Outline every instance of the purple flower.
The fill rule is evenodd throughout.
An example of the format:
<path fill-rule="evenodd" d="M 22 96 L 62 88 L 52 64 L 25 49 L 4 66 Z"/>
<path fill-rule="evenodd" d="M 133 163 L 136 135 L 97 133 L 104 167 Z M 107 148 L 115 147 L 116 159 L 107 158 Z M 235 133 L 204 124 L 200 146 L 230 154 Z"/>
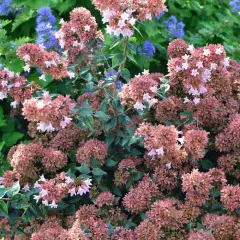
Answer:
<path fill-rule="evenodd" d="M 159 21 L 161 17 L 165 14 L 165 11 L 161 11 L 159 14 L 159 15 L 156 16 L 157 20 Z"/>
<path fill-rule="evenodd" d="M 185 24 L 182 22 L 178 22 L 177 18 L 173 15 L 169 17 L 169 19 L 163 22 L 166 27 L 167 27 L 169 32 L 171 35 L 171 36 L 180 38 L 184 36 L 184 30 Z"/>
<path fill-rule="evenodd" d="M 153 43 L 149 41 L 146 41 L 144 42 L 142 47 L 138 48 L 138 53 L 141 55 L 147 57 L 145 58 L 149 58 L 153 56 L 155 52 L 155 47 Z"/>
<path fill-rule="evenodd" d="M 113 70 L 115 69 L 111 69 L 109 70 L 105 73 L 104 78 L 107 80 L 113 80 L 117 75 L 117 71 Z"/>
<path fill-rule="evenodd" d="M 57 29 L 55 25 L 54 25 L 56 20 L 55 16 L 52 13 L 50 8 L 48 7 L 43 7 L 38 10 L 38 16 L 36 21 L 37 23 L 36 30 L 38 34 L 36 41 L 36 42 L 38 45 L 42 45 L 47 49 L 54 48 L 58 50 L 60 50 L 57 39 L 56 40 L 55 34 Z"/>
<path fill-rule="evenodd" d="M 122 87 L 122 82 L 121 81 L 117 81 L 117 88 L 119 91 Z"/>
<path fill-rule="evenodd" d="M 12 7 L 11 3 L 12 5 L 12 0 L 3 0 L 1 1 L 0 2 L 0 15 L 7 15 L 12 11 Z"/>
<path fill-rule="evenodd" d="M 54 15 L 52 13 L 50 8 L 48 7 L 44 7 L 40 8 L 37 12 L 38 12 L 37 23 L 37 24 L 44 23 L 50 23 L 48 24 L 53 25 L 55 23 L 56 19 Z"/>
<path fill-rule="evenodd" d="M 240 0 L 233 0 L 229 2 L 229 5 L 236 11 L 240 12 Z"/>

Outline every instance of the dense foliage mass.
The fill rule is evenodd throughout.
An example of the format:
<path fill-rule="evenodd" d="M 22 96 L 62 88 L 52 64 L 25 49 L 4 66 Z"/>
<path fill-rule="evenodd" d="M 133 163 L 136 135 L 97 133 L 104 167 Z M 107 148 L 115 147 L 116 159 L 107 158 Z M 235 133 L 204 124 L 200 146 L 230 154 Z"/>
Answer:
<path fill-rule="evenodd" d="M 1 23 L 0 36 L 1 66 L 0 75 L 0 153 L 0 238 L 7 240 L 108 240 L 184 239 L 193 240 L 240 240 L 240 157 L 240 120 L 239 101 L 240 97 L 239 28 L 239 15 L 240 1 L 195 1 L 133 0 L 129 1 L 103 0 L 94 0 L 86 6 L 78 6 L 75 1 L 53 0 L 20 1 L 2 0 L 0 4 Z"/>

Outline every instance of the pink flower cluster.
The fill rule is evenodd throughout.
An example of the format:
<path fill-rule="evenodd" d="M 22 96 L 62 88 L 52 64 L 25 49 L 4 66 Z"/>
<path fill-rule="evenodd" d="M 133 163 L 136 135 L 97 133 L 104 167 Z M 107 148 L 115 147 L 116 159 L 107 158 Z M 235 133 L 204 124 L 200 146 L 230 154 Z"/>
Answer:
<path fill-rule="evenodd" d="M 223 187 L 221 191 L 221 200 L 223 203 L 226 209 L 230 210 L 231 211 L 238 210 L 236 209 L 240 208 L 240 188 L 239 186 L 235 186 L 230 185 Z"/>
<path fill-rule="evenodd" d="M 103 207 L 104 205 L 108 206 L 112 206 L 113 204 L 113 200 L 114 202 L 115 197 L 111 192 L 107 191 L 102 193 L 97 197 L 95 204 L 99 207 Z"/>
<path fill-rule="evenodd" d="M 212 229 L 212 233 L 216 240 L 217 239 L 218 240 L 233 239 L 233 238 L 237 240 L 239 238 L 234 238 L 237 230 L 238 229 L 237 220 L 235 217 L 226 215 L 210 214 L 206 214 L 204 217 L 203 221 L 203 225 L 208 229 Z"/>
<path fill-rule="evenodd" d="M 165 0 L 153 0 L 147 1 L 141 0 L 121 1 L 111 0 L 113 1 L 106 0 L 100 1 L 102 0 L 94 0 L 93 3 L 97 9 L 99 9 L 103 17 L 103 22 L 109 24 L 107 28 L 107 32 L 116 36 L 118 36 L 121 34 L 126 37 L 131 37 L 133 34 L 133 28 L 137 20 L 142 21 L 147 19 L 151 20 L 153 16 L 157 15 L 162 11 L 167 11 L 165 4 Z"/>
<path fill-rule="evenodd" d="M 14 100 L 11 103 L 12 108 L 17 108 L 18 105 L 23 102 L 27 99 L 31 99 L 33 91 L 39 88 L 36 84 L 32 84 L 28 83 L 26 79 L 18 74 L 16 74 L 5 67 L 4 70 L 0 71 L 0 100 L 6 99 L 8 95 Z"/>
<path fill-rule="evenodd" d="M 80 164 L 85 163 L 89 166 L 91 166 L 91 159 L 92 157 L 97 159 L 99 161 L 100 165 L 103 165 L 105 161 L 107 155 L 108 147 L 105 143 L 99 140 L 95 139 L 91 139 L 89 140 L 81 145 L 81 143 L 77 151 L 76 157 L 76 161 Z"/>
<path fill-rule="evenodd" d="M 229 152 L 234 149 L 236 149 L 240 147 L 240 114 L 233 115 L 230 119 L 228 126 L 221 132 L 217 135 L 216 140 L 216 145 L 218 149 L 222 152 Z"/>
<path fill-rule="evenodd" d="M 73 9 L 70 13 L 70 22 L 61 21 L 62 25 L 60 29 L 56 34 L 56 38 L 58 39 L 60 45 L 63 50 L 67 51 L 67 56 L 70 63 L 75 63 L 77 57 L 84 54 L 89 53 L 90 50 L 88 46 L 90 40 L 95 40 L 98 38 L 103 38 L 101 31 L 96 30 L 98 26 L 94 18 L 91 14 L 90 11 L 82 7 Z"/>
<path fill-rule="evenodd" d="M 126 84 L 123 85 L 121 92 L 119 92 L 118 97 L 120 98 L 122 105 L 130 105 L 134 106 L 135 109 L 144 110 L 146 107 L 146 103 L 151 107 L 155 105 L 158 101 L 156 97 L 156 95 L 160 82 L 159 77 L 161 77 L 164 75 L 160 74 L 155 74 L 143 73 L 143 75 L 136 76 L 132 79 L 130 83 Z"/>
<path fill-rule="evenodd" d="M 79 195 L 81 196 L 84 194 L 88 193 L 92 184 L 90 179 L 83 180 L 81 179 L 72 179 L 71 177 L 67 176 L 65 172 L 61 172 L 63 173 L 58 174 L 55 179 L 52 179 L 48 180 L 42 175 L 38 181 L 34 184 L 34 187 L 39 189 L 39 194 L 33 196 L 37 203 L 41 198 L 42 200 L 42 204 L 43 204 L 52 208 L 56 208 L 58 207 L 57 203 L 59 202 L 69 194 L 70 194 L 71 198 L 73 196 Z"/>
<path fill-rule="evenodd" d="M 186 132 L 184 136 L 185 136 L 185 142 L 184 146 L 186 150 L 187 153 L 192 154 L 193 157 L 198 158 L 203 158 L 205 154 L 205 147 L 207 146 L 208 140 L 208 133 L 204 130 L 190 130 Z"/>
<path fill-rule="evenodd" d="M 178 130 L 173 126 L 167 126 L 161 125 L 154 126 L 150 124 L 146 123 L 142 123 L 137 130 L 136 134 L 144 139 L 144 146 L 148 152 L 147 157 L 151 158 L 154 165 L 164 165 L 168 164 L 169 169 L 172 165 L 176 167 L 180 164 L 185 161 L 186 156 L 186 152 L 182 150 L 179 143 Z"/>
<path fill-rule="evenodd" d="M 30 72 L 30 67 L 39 67 L 41 70 L 43 74 L 40 79 L 44 81 L 46 80 L 45 78 L 45 74 L 50 74 L 54 79 L 59 80 L 63 78 L 65 78 L 69 76 L 67 69 L 68 65 L 68 61 L 63 59 L 61 59 L 60 55 L 56 52 L 51 51 L 51 52 L 44 50 L 44 48 L 32 43 L 26 43 L 24 44 L 18 48 L 17 53 L 20 59 L 24 61 L 25 65 L 24 69 L 26 72 Z"/>
<path fill-rule="evenodd" d="M 187 193 L 186 194 L 186 199 L 191 205 L 198 206 L 202 206 L 209 198 L 209 192 L 212 187 L 211 180 L 211 179 L 208 173 L 202 173 L 195 169 L 190 173 L 184 174 L 182 177 L 182 191 Z"/>
<path fill-rule="evenodd" d="M 68 94 L 66 97 L 59 95 L 53 100 L 46 92 L 42 99 L 30 98 L 32 99 L 26 100 L 23 104 L 23 114 L 28 121 L 37 123 L 37 129 L 41 132 L 52 132 L 59 129 L 64 128 L 71 123 L 72 119 L 72 114 L 71 110 L 73 109 L 75 105 L 73 101 Z"/>
<path fill-rule="evenodd" d="M 141 160 L 137 158 L 125 158 L 120 161 L 120 162 L 114 176 L 115 178 L 115 183 L 118 187 L 118 185 L 123 185 L 127 183 L 127 181 L 131 179 L 131 171 L 135 171 L 138 172 L 137 167 L 141 164 Z"/>
<path fill-rule="evenodd" d="M 226 57 L 226 54 L 223 46 L 219 44 L 217 45 L 211 44 L 207 46 L 197 49 L 195 49 L 193 45 L 186 45 L 185 41 L 179 40 L 174 40 L 169 46 L 168 50 L 171 57 L 168 63 L 168 66 L 170 77 L 169 81 L 173 88 L 177 88 L 180 81 L 184 88 L 184 92 L 185 96 L 184 103 L 189 103 L 192 98 L 195 105 L 199 104 L 201 98 L 203 98 L 207 95 L 214 95 L 212 96 L 228 99 L 231 95 L 231 85 L 229 79 L 227 67 L 228 68 L 230 64 L 230 59 Z"/>
<path fill-rule="evenodd" d="M 12 147 L 8 155 L 8 159 L 11 165 L 15 171 L 13 173 L 20 174 L 22 183 L 27 181 L 25 180 L 32 179 L 37 179 L 39 175 L 42 171 L 51 172 L 55 172 L 60 169 L 61 169 L 67 165 L 67 158 L 61 151 L 50 148 L 44 148 L 41 144 L 37 143 L 31 143 L 27 144 L 20 144 L 16 146 Z"/>
<path fill-rule="evenodd" d="M 159 196 L 159 191 L 157 186 L 151 179 L 147 174 L 139 183 L 136 187 L 132 187 L 129 191 L 124 197 L 123 202 L 124 207 L 130 212 L 133 213 L 137 213 L 142 212 L 146 210 L 150 207 L 151 203 Z"/>
<path fill-rule="evenodd" d="M 71 123 L 63 129 L 60 129 L 56 135 L 50 140 L 49 145 L 52 148 L 59 150 L 63 152 L 70 153 L 73 149 L 79 142 L 81 140 L 87 137 L 87 133 L 82 130 L 78 127 Z"/>
<path fill-rule="evenodd" d="M 16 171 L 5 171 L 3 175 L 2 180 L 3 185 L 7 188 L 11 187 L 12 185 L 20 179 L 20 174 Z"/>

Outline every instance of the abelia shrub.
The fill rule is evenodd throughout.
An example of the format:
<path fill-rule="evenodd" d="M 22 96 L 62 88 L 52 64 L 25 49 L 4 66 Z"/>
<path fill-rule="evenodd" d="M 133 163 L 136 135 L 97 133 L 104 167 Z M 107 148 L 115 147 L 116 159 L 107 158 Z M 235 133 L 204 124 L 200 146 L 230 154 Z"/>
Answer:
<path fill-rule="evenodd" d="M 228 57 L 222 44 L 210 44 L 197 48 L 181 39 L 172 40 L 167 49 L 169 57 L 167 65 L 168 73 L 135 70 L 130 72 L 131 62 L 136 61 L 131 54 L 139 50 L 134 43 L 133 33 L 139 34 L 137 26 L 166 10 L 165 1 L 160 0 L 142 1 L 103 1 L 94 0 L 93 3 L 103 17 L 103 22 L 108 23 L 105 39 L 90 11 L 82 7 L 71 10 L 69 21 L 61 20 L 61 27 L 55 34 L 54 46 L 44 48 L 38 44 L 41 38 L 38 36 L 37 44 L 25 43 L 17 49 L 18 56 L 25 63 L 24 70 L 31 73 L 31 68 L 40 68 L 41 74 L 40 80 L 45 82 L 51 75 L 52 83 L 39 86 L 6 68 L 0 71 L 0 99 L 18 110 L 12 114 L 29 135 L 10 149 L 0 182 L 0 237 L 4 239 L 29 240 L 91 240 L 122 240 L 170 239 L 238 240 L 240 235 L 239 144 L 239 78 L 240 64 Z M 173 36 L 183 37 L 183 24 L 172 16 L 166 24 Z M 38 11 L 38 24 L 42 24 L 45 20 L 54 24 L 55 18 L 47 7 Z M 155 53 L 155 47 L 150 41 L 144 43 L 141 54 L 146 58 Z M 106 42 L 112 42 L 111 56 L 105 56 L 104 47 Z"/>

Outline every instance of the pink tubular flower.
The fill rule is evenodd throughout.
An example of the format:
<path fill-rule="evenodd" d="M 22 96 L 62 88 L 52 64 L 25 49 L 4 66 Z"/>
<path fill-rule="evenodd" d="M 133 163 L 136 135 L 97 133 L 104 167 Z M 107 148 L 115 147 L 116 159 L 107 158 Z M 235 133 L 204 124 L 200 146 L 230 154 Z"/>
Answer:
<path fill-rule="evenodd" d="M 51 140 L 49 144 L 52 148 L 59 150 L 63 152 L 69 152 L 77 145 L 79 141 L 85 137 L 87 137 L 87 133 L 84 133 L 82 129 L 78 127 L 73 124 L 71 124 L 66 127 L 67 128 L 61 129 L 60 129 L 56 136 L 53 138 Z"/>
<path fill-rule="evenodd" d="M 173 40 L 173 41 L 169 43 L 167 51 L 168 51 L 168 53 L 169 57 L 173 58 L 180 57 L 185 56 L 183 55 L 188 54 L 190 53 L 188 49 L 187 49 L 189 45 L 183 40 L 181 39 L 177 39 Z"/>
<path fill-rule="evenodd" d="M 144 240 L 149 239 L 154 240 L 158 240 L 162 238 L 164 238 L 164 234 L 161 230 L 161 226 L 159 225 L 154 224 L 150 221 L 147 219 L 142 222 L 136 227 L 135 232 L 136 235 L 138 240 Z"/>
<path fill-rule="evenodd" d="M 41 161 L 42 164 L 47 172 L 55 172 L 60 169 L 67 165 L 67 158 L 64 154 L 57 150 L 50 148 L 48 148 L 44 150 L 44 155 Z"/>
<path fill-rule="evenodd" d="M 237 222 L 235 217 L 231 216 L 214 214 L 206 214 L 204 217 L 203 224 L 207 229 L 211 229 L 212 231 L 213 236 L 214 234 L 215 239 L 221 240 L 232 239 L 237 229 Z"/>
<path fill-rule="evenodd" d="M 187 220 L 185 215 L 184 214 L 184 210 L 182 209 L 182 205 L 179 200 L 173 199 L 165 199 L 153 203 L 150 210 L 146 213 L 147 216 L 150 221 L 154 224 L 161 226 L 162 230 L 171 230 L 175 231 L 182 228 L 183 225 L 187 223 Z"/>
<path fill-rule="evenodd" d="M 205 147 L 207 146 L 208 140 L 208 134 L 206 131 L 202 130 L 190 130 L 186 132 L 184 136 L 185 136 L 185 145 L 184 145 L 187 152 L 192 154 L 193 157 L 198 158 L 203 158 L 205 154 Z"/>
<path fill-rule="evenodd" d="M 226 209 L 231 210 L 229 211 L 234 211 L 240 207 L 240 187 L 238 186 L 234 186 L 228 185 L 224 187 L 223 188 L 221 191 L 221 203 L 222 201 Z"/>
<path fill-rule="evenodd" d="M 0 100 L 2 100 L 5 98 L 9 95 L 13 100 L 11 104 L 12 108 L 17 108 L 17 106 L 25 100 L 31 98 L 34 91 L 40 87 L 37 84 L 33 83 L 34 84 L 29 84 L 26 79 L 18 74 L 16 74 L 12 72 L 6 68 L 3 69 L 5 70 L 0 71 Z"/>
<path fill-rule="evenodd" d="M 108 206 L 112 206 L 113 204 L 113 200 L 114 202 L 115 197 L 111 192 L 107 191 L 108 192 L 104 192 L 99 195 L 96 200 L 95 204 L 99 207 L 103 207 L 104 205 Z"/>
<path fill-rule="evenodd" d="M 167 11 L 167 10 L 164 4 L 166 0 L 148 0 L 150 1 L 137 0 L 121 2 L 115 1 L 117 0 L 111 1 L 106 0 L 102 1 L 98 0 L 94 0 L 93 3 L 97 9 L 99 9 L 103 17 L 103 23 L 109 23 L 108 30 L 109 33 L 112 33 L 117 36 L 121 34 L 127 37 L 131 37 L 133 33 L 133 27 L 135 24 L 136 20 L 143 21 L 147 19 L 151 20 L 153 16 L 158 15 L 162 10 Z"/>
<path fill-rule="evenodd" d="M 155 96 L 156 98 L 156 92 L 153 92 L 151 89 L 158 86 L 160 84 L 159 80 L 157 80 L 156 74 L 149 74 L 147 75 L 135 76 L 130 82 L 130 83 L 123 85 L 121 92 L 120 91 L 118 95 L 123 105 L 133 105 L 137 103 L 137 102 L 141 103 L 149 99 L 154 99 Z M 163 77 L 163 75 L 159 73 L 157 77 Z M 145 99 L 147 95 L 148 99 Z"/>
<path fill-rule="evenodd" d="M 172 190 L 177 186 L 178 174 L 177 172 L 171 169 L 169 169 L 165 166 L 162 166 L 155 169 L 155 173 L 154 175 L 156 179 L 158 185 L 161 190 L 165 189 L 170 190 Z"/>
<path fill-rule="evenodd" d="M 15 146 L 11 149 L 8 155 L 8 159 L 11 165 L 21 176 L 25 178 L 36 179 L 38 175 L 39 171 L 39 169 L 37 169 L 35 165 L 36 163 L 36 159 L 43 156 L 43 146 L 40 144 L 38 144 L 31 143 L 26 145 L 22 144 Z"/>
<path fill-rule="evenodd" d="M 137 130 L 136 134 L 144 139 L 144 146 L 148 152 L 148 156 L 152 158 L 152 162 L 156 164 L 153 165 L 164 165 L 170 162 L 174 166 L 178 166 L 182 164 L 186 157 L 183 150 L 180 149 L 178 141 L 178 133 L 177 129 L 173 126 L 165 126 L 160 124 L 156 126 L 150 125 L 152 124 L 142 123 Z"/>
<path fill-rule="evenodd" d="M 191 174 L 187 173 L 188 174 L 183 174 L 182 179 L 182 191 L 187 193 L 186 194 L 186 199 L 191 205 L 196 206 L 200 206 L 204 204 L 209 198 L 209 192 L 212 187 L 212 182 L 210 176 L 206 173 L 202 173 L 200 172 L 196 169 L 194 169 Z"/>
<path fill-rule="evenodd" d="M 106 157 L 107 156 L 108 146 L 103 142 L 96 139 L 93 139 L 89 140 L 79 147 L 76 155 L 76 159 L 79 164 L 81 164 L 84 162 L 89 166 L 91 166 L 91 157 L 93 157 L 99 160 L 100 164 L 103 165 Z"/>
<path fill-rule="evenodd" d="M 159 195 L 159 191 L 157 185 L 153 183 L 150 177 L 146 175 L 139 183 L 136 187 L 132 187 L 128 193 L 124 196 L 123 200 L 123 204 L 128 211 L 134 213 L 138 213 L 143 211 L 149 208 L 153 199 L 154 199 Z"/>
<path fill-rule="evenodd" d="M 73 101 L 68 94 L 66 97 L 59 95 L 54 99 L 46 99 L 44 98 L 40 100 L 33 98 L 29 100 L 26 100 L 23 105 L 23 114 L 27 120 L 33 122 L 37 122 L 38 128 L 39 131 L 43 132 L 48 131 L 46 132 L 51 132 L 61 128 L 61 122 L 67 115 L 70 119 L 72 115 L 71 111 L 75 105 Z"/>
<path fill-rule="evenodd" d="M 190 232 L 188 236 L 188 239 L 186 240 L 215 240 L 214 236 L 210 233 L 209 233 L 206 231 L 202 230 L 198 231 L 197 230 L 194 230 L 190 231 Z"/>
<path fill-rule="evenodd" d="M 16 171 L 5 171 L 3 175 L 3 177 L 2 181 L 3 185 L 7 188 L 11 187 L 12 185 L 20 179 L 20 174 Z"/>
<path fill-rule="evenodd" d="M 122 159 L 119 164 L 114 176 L 115 176 L 115 184 L 118 185 L 123 185 L 127 183 L 127 182 L 131 177 L 131 170 L 137 170 L 137 166 L 141 164 L 141 160 L 137 158 L 124 158 L 126 159 Z"/>
<path fill-rule="evenodd" d="M 59 54 L 55 52 L 50 52 L 46 51 L 41 47 L 35 44 L 30 43 L 26 43 L 24 44 L 18 48 L 17 53 L 20 59 L 26 61 L 24 62 L 30 66 L 38 66 L 44 74 L 46 73 L 51 74 L 54 79 L 58 80 L 64 78 L 68 77 L 67 70 L 68 62 L 65 60 L 61 60 Z M 29 56 L 28 60 L 25 56 Z"/>
<path fill-rule="evenodd" d="M 83 7 L 79 7 L 72 10 L 70 14 L 70 22 L 63 22 L 60 30 L 56 34 L 56 38 L 58 39 L 60 47 L 67 52 L 68 59 L 70 63 L 75 63 L 77 57 L 81 55 L 85 57 L 86 63 L 88 57 L 89 59 L 91 51 L 88 47 L 88 43 L 92 40 L 96 40 L 98 38 L 102 38 L 102 33 L 99 31 L 97 31 L 97 24 L 94 17 L 91 15 L 90 11 Z"/>
<path fill-rule="evenodd" d="M 230 118 L 230 121 L 227 127 L 221 132 L 217 135 L 216 140 L 216 145 L 218 149 L 222 152 L 229 152 L 233 149 L 238 148 L 240 147 L 240 114 L 236 114 Z"/>

